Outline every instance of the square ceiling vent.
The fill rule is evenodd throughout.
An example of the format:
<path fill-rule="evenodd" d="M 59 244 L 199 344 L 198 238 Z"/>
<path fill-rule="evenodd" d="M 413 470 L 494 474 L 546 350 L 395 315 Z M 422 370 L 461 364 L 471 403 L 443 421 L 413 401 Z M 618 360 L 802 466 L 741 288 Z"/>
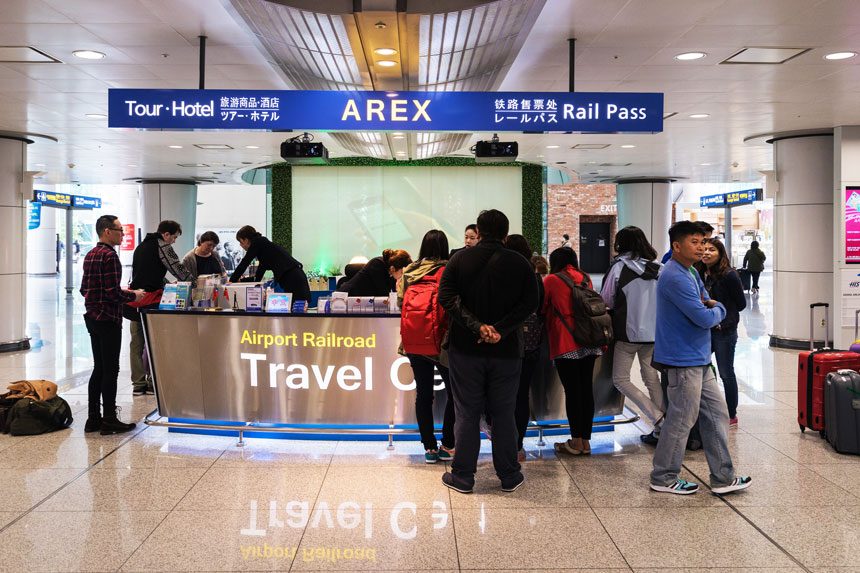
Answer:
<path fill-rule="evenodd" d="M 811 50 L 811 48 L 791 48 L 769 47 L 746 47 L 719 63 L 724 64 L 782 64 Z"/>
<path fill-rule="evenodd" d="M 586 150 L 595 150 L 604 149 L 610 146 L 610 144 L 608 144 L 582 143 L 584 144 L 577 144 L 571 147 L 571 149 Z"/>
<path fill-rule="evenodd" d="M 224 144 L 194 144 L 195 147 L 206 150 L 229 150 L 234 148 L 230 145 Z"/>
<path fill-rule="evenodd" d="M 28 46 L 0 46 L 0 62 L 9 63 L 62 63 L 61 61 L 38 49 Z"/>

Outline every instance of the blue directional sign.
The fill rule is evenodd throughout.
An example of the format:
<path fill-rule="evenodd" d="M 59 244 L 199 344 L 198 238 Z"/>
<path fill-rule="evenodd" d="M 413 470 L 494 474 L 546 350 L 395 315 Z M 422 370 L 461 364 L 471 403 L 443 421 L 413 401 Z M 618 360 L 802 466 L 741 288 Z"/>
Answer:
<path fill-rule="evenodd" d="M 41 223 L 41 203 L 34 201 L 29 201 L 28 220 L 28 230 L 34 230 L 39 228 Z"/>
<path fill-rule="evenodd" d="M 109 128 L 169 129 L 274 130 L 346 131 L 353 130 L 392 131 L 532 132 L 661 132 L 663 127 L 663 93 L 477 92 L 395 92 L 347 91 L 199 90 L 146 90 L 110 89 L 109 94 Z"/>
<path fill-rule="evenodd" d="M 725 207 L 725 194 L 719 194 L 717 195 L 702 196 L 700 199 L 700 206 L 705 208 L 716 207 Z"/>
<path fill-rule="evenodd" d="M 53 192 L 38 190 L 34 190 L 34 201 L 39 203 L 45 206 L 54 207 L 78 209 L 100 209 L 102 205 L 101 198 L 82 196 Z"/>

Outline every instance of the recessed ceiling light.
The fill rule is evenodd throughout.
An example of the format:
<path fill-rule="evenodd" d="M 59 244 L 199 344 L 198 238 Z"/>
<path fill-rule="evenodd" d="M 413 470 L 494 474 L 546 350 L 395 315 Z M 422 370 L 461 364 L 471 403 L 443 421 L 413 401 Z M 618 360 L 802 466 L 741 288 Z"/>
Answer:
<path fill-rule="evenodd" d="M 246 145 L 245 148 L 248 149 L 259 149 L 259 146 L 253 145 Z"/>
<path fill-rule="evenodd" d="M 399 155 L 405 155 L 405 152 L 403 151 L 397 151 L 396 154 Z"/>
<path fill-rule="evenodd" d="M 709 166 L 713 164 L 710 163 L 701 163 L 700 166 Z"/>
<path fill-rule="evenodd" d="M 184 147 L 180 145 L 169 145 L 168 147 L 172 149 L 181 149 Z"/>
<path fill-rule="evenodd" d="M 405 136 L 403 135 L 395 135 L 391 137 L 396 140 L 401 140 L 405 138 Z"/>
<path fill-rule="evenodd" d="M 637 146 L 630 144 L 620 145 L 621 148 L 628 149 L 634 148 Z"/>
<path fill-rule="evenodd" d="M 399 94 L 396 92 L 388 92 L 384 95 L 386 95 L 386 97 L 393 98 L 398 96 Z"/>
<path fill-rule="evenodd" d="M 545 155 L 539 154 L 537 155 L 536 156 L 536 157 L 541 158 L 545 157 L 543 156 Z"/>
<path fill-rule="evenodd" d="M 708 55 L 703 52 L 685 52 L 687 53 L 682 53 L 675 56 L 675 59 L 682 61 L 687 61 L 700 59 L 704 58 Z"/>
<path fill-rule="evenodd" d="M 35 166 L 40 167 L 44 167 L 47 165 L 43 163 L 36 163 Z"/>
<path fill-rule="evenodd" d="M 380 56 L 390 56 L 394 55 L 398 53 L 396 49 L 390 48 L 378 48 L 374 50 L 374 53 Z"/>
<path fill-rule="evenodd" d="M 856 56 L 857 54 L 856 52 L 847 52 L 837 52 L 824 55 L 824 59 L 829 60 L 842 60 L 851 58 Z"/>
<path fill-rule="evenodd" d="M 90 50 L 78 50 L 73 52 L 73 55 L 79 58 L 93 60 L 97 60 L 105 58 L 105 54 L 101 52 Z"/>
<path fill-rule="evenodd" d="M 704 113 L 694 113 L 696 114 L 691 114 L 690 113 L 689 118 L 696 119 L 701 119 L 706 118 L 710 116 L 710 114 Z"/>
<path fill-rule="evenodd" d="M 131 167 L 136 167 L 139 165 L 135 164 L 129 164 L 126 166 Z"/>
<path fill-rule="evenodd" d="M 556 149 L 560 147 L 559 145 L 548 145 L 547 144 L 546 149 Z"/>
<path fill-rule="evenodd" d="M 85 114 L 86 117 L 92 119 L 102 119 L 107 118 L 107 115 L 98 113 L 89 113 Z"/>
<path fill-rule="evenodd" d="M 191 163 L 187 164 L 176 164 L 181 167 L 185 167 L 200 168 L 209 167 L 209 165 L 201 163 Z"/>
<path fill-rule="evenodd" d="M 395 61 L 391 60 L 379 60 L 375 63 L 380 66 L 383 67 L 393 67 L 398 65 L 399 64 Z"/>

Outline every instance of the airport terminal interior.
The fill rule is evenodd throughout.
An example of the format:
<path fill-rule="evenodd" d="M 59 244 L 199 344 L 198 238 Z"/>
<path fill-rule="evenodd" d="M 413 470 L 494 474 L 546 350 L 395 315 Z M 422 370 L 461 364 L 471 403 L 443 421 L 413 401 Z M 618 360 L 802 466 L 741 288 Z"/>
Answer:
<path fill-rule="evenodd" d="M 74 417 L 69 427 L 34 435 L 0 434 L 0 571 L 540 571 L 834 573 L 860 572 L 860 380 L 841 368 L 860 370 L 860 0 L 0 0 L 0 394 L 17 381 L 52 381 Z M 700 484 L 693 496 L 651 490 L 656 446 L 646 443 L 655 421 L 614 387 L 608 344 L 591 379 L 596 407 L 590 455 L 559 448 L 570 436 L 563 388 L 550 359 L 549 334 L 541 336 L 529 401 L 530 425 L 519 454 L 524 483 L 510 489 L 495 474 L 491 411 L 482 431 L 474 491 L 463 494 L 442 482 L 455 461 L 428 456 L 417 431 L 413 373 L 399 349 L 402 329 L 397 297 L 336 293 L 335 281 L 387 249 L 405 249 L 416 260 L 425 231 L 441 229 L 451 249 L 464 248 L 464 230 L 485 209 L 501 209 L 535 256 L 572 247 L 598 293 L 615 262 L 615 234 L 628 226 L 639 227 L 660 258 L 671 248 L 667 229 L 678 220 L 707 223 L 741 278 L 757 245 L 766 256 L 763 270 L 742 287 L 734 362 L 738 391 L 736 417 L 720 419 L 736 474 L 753 478 L 747 490 L 715 494 L 704 449 L 686 450 L 678 479 Z M 311 288 L 308 303 L 255 282 L 178 282 L 143 312 L 149 392 L 132 384 L 131 320 L 123 320 L 116 402 L 119 419 L 135 428 L 117 433 L 87 429 L 93 354 L 81 287 L 102 215 L 114 215 L 121 288 L 129 288 L 142 242 L 165 219 L 183 226 L 173 249 L 181 260 L 211 230 L 225 277 L 236 271 L 247 247 L 239 229 L 250 224 L 301 262 Z M 447 392 L 437 385 L 433 418 L 440 438 Z M 840 349 L 845 362 L 819 375 L 835 353 L 802 354 L 811 348 Z M 646 391 L 638 359 L 631 369 L 632 384 Z M 12 410 L 0 395 L 0 427 Z"/>

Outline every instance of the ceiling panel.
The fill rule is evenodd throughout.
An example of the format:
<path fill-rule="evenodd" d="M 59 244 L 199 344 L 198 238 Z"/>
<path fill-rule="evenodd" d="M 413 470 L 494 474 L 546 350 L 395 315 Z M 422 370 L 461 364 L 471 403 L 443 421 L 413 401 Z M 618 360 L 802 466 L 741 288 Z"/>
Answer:
<path fill-rule="evenodd" d="M 72 23 L 70 19 L 41 0 L 3 0 L 0 4 L 0 22 L 9 24 L 14 23 L 25 23 L 29 24 L 38 23 Z"/>
<path fill-rule="evenodd" d="M 46 4 L 50 5 L 58 12 L 79 23 L 88 24 L 144 23 L 151 23 L 158 22 L 157 16 L 145 8 L 139 0 L 41 0 Z"/>
<path fill-rule="evenodd" d="M 147 46 L 158 46 L 166 49 L 175 46 L 188 46 L 190 42 L 168 25 L 163 23 L 149 23 L 147 24 L 91 24 L 85 25 L 86 29 L 105 41 L 120 48 L 124 47 Z"/>
<path fill-rule="evenodd" d="M 4 23 L 0 23 L 0 36 L 4 45 L 33 45 L 39 47 L 68 46 L 75 46 L 75 49 L 91 49 L 90 45 L 103 43 L 103 40 L 80 25 L 74 24 L 28 24 L 24 26 L 17 24 Z"/>

